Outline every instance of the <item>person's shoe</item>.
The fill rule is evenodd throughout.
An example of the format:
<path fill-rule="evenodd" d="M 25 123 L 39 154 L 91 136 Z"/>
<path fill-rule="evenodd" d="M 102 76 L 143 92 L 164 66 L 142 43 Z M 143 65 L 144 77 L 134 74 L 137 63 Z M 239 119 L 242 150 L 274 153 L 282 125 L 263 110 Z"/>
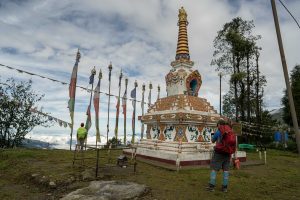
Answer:
<path fill-rule="evenodd" d="M 213 192 L 215 187 L 215 185 L 211 184 L 209 184 L 206 188 L 207 191 L 209 191 Z"/>
<path fill-rule="evenodd" d="M 225 193 L 229 190 L 227 190 L 227 186 L 222 185 L 222 192 L 226 192 Z"/>

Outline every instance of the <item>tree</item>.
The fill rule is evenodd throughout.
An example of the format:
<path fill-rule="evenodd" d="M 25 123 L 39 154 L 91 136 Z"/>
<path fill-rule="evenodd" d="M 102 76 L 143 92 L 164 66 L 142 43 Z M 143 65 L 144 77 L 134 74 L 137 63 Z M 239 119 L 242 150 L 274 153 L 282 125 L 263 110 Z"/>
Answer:
<path fill-rule="evenodd" d="M 219 31 L 214 41 L 214 49 L 213 58 L 211 65 L 217 66 L 216 70 L 220 71 L 224 74 L 230 75 L 230 90 L 232 90 L 230 96 L 234 99 L 229 101 L 234 104 L 235 108 L 230 110 L 235 110 L 235 118 L 237 122 L 240 119 L 244 121 L 246 120 L 250 122 L 252 120 L 252 116 L 258 109 L 258 104 L 253 100 L 257 97 L 262 97 L 261 90 L 265 83 L 254 84 L 255 81 L 261 80 L 261 76 L 259 76 L 258 61 L 258 52 L 261 48 L 257 47 L 256 41 L 260 39 L 262 36 L 252 34 L 252 30 L 254 27 L 253 21 L 247 21 L 238 17 L 231 20 L 231 22 L 224 24 L 223 29 Z M 253 95 L 256 88 L 256 96 Z M 226 109 L 230 107 L 224 105 Z"/>
<path fill-rule="evenodd" d="M 223 96 L 223 108 L 222 106 L 223 111 L 222 114 L 227 117 L 231 119 L 234 119 L 235 113 L 235 107 L 236 109 L 234 102 L 234 96 L 233 91 L 231 88 L 228 93 Z"/>
<path fill-rule="evenodd" d="M 300 121 L 300 65 L 296 65 L 292 71 L 290 76 L 291 88 L 293 95 L 293 96 L 296 112 L 298 124 Z M 285 123 L 291 126 L 293 125 L 292 122 L 292 120 L 290 112 L 289 102 L 287 92 L 287 90 L 285 90 L 284 93 L 284 95 L 282 99 L 282 105 L 284 106 L 283 113 L 283 119 Z"/>
<path fill-rule="evenodd" d="M 0 79 L 0 148 L 9 148 L 20 145 L 25 137 L 35 126 L 42 125 L 47 125 L 48 120 L 43 116 L 38 115 L 38 114 L 30 111 L 35 107 L 37 102 L 41 100 L 43 96 L 36 93 L 32 90 L 32 81 L 30 80 L 27 82 L 21 82 L 17 83 L 13 78 L 6 80 L 6 83 L 1 83 L 2 81 Z"/>

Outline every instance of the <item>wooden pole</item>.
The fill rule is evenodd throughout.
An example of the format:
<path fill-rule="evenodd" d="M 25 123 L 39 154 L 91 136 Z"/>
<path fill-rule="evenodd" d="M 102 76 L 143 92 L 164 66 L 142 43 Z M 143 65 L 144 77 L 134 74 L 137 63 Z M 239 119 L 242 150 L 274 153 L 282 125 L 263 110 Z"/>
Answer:
<path fill-rule="evenodd" d="M 72 140 L 74 125 L 74 120 L 75 104 L 76 89 L 77 79 L 77 72 L 79 71 L 77 71 L 76 72 L 76 78 L 75 85 L 74 98 L 73 113 L 71 117 L 71 126 L 70 141 L 70 152 L 72 149 Z M 79 66 L 78 65 L 80 59 L 81 55 L 79 51 L 79 47 L 77 52 L 76 59 L 76 63 L 74 64 L 77 64 L 77 67 Z M 73 71 L 72 74 L 73 76 Z M 71 87 L 71 82 L 70 85 Z M 77 70 L 78 70 L 78 68 L 77 68 Z M 73 69 L 74 71 L 74 68 Z M 72 78 L 71 79 L 72 81 Z M 75 149 L 76 151 L 76 148 Z"/>
<path fill-rule="evenodd" d="M 134 144 L 135 138 L 135 123 L 136 109 L 136 87 L 138 87 L 137 81 L 136 80 L 134 84 L 135 90 L 135 96 L 133 102 L 134 100 L 134 107 L 133 114 L 133 118 L 132 121 L 133 119 L 132 127 L 133 125 L 132 129 L 133 129 L 132 139 L 131 143 Z"/>
<path fill-rule="evenodd" d="M 153 87 L 151 81 L 149 85 L 149 90 L 148 103 L 148 107 L 152 106 L 151 105 L 151 91 Z"/>
<path fill-rule="evenodd" d="M 96 92 L 99 92 L 99 102 L 100 104 L 100 89 L 101 85 L 102 73 L 101 68 L 99 74 L 98 78 L 99 80 L 98 79 L 99 83 L 99 91 Z M 96 124 L 96 130 L 97 128 L 96 133 L 96 149 L 97 147 L 97 135 L 99 128 L 99 119 L 100 118 L 95 119 L 98 120 L 94 123 Z M 99 118 L 99 105 L 98 103 L 98 105 L 98 112 L 97 114 Z M 100 130 L 99 133 L 99 140 L 101 143 L 100 139 L 101 135 L 100 134 Z M 95 97 L 95 94 L 94 95 Z"/>
<path fill-rule="evenodd" d="M 90 97 L 89 106 L 89 113 L 91 110 L 91 104 L 93 92 L 94 81 L 94 77 L 96 73 L 95 66 L 94 67 L 91 71 L 91 76 L 93 76 L 92 85 Z M 85 151 L 86 149 L 87 141 L 87 137 L 86 135 L 85 144 Z M 87 127 L 87 122 L 86 124 L 86 129 Z M 91 113 L 88 114 L 91 115 Z M 88 115 L 87 117 L 89 117 Z"/>
<path fill-rule="evenodd" d="M 124 105 L 124 109 L 123 107 L 124 111 L 123 109 L 124 115 L 124 145 L 126 145 L 126 128 L 127 112 L 127 90 L 128 82 L 128 78 L 126 78 L 125 81 L 125 95 L 124 95 L 125 97 L 124 102 L 125 100 Z"/>
<path fill-rule="evenodd" d="M 143 82 L 142 89 L 142 100 L 141 104 L 142 112 L 142 117 L 144 114 L 144 97 L 145 89 L 145 85 Z M 141 132 L 141 139 L 143 139 L 144 131 L 144 124 L 142 121 Z"/>
<path fill-rule="evenodd" d="M 273 13 L 274 20 L 276 31 L 279 48 L 280 53 L 281 57 L 282 66 L 284 74 L 285 80 L 288 96 L 290 109 L 293 123 L 294 130 L 296 135 L 296 140 L 298 152 L 299 156 L 300 154 L 300 133 L 298 125 L 297 119 L 294 102 L 292 92 L 289 81 L 289 78 L 287 66 L 285 57 L 283 45 L 281 35 L 280 29 L 277 12 L 276 7 L 275 0 L 271 0 L 272 9 Z"/>
<path fill-rule="evenodd" d="M 123 70 L 121 70 L 119 78 L 119 90 L 118 94 L 117 107 L 116 116 L 115 131 L 115 136 L 117 142 L 119 140 L 117 140 L 118 138 L 118 127 L 119 117 L 120 101 L 121 85 L 121 81 L 123 76 L 122 71 Z M 117 143 L 116 145 L 118 145 Z"/>
<path fill-rule="evenodd" d="M 220 78 L 220 84 L 219 82 L 220 85 L 219 90 L 220 88 L 219 95 L 219 99 L 220 97 L 219 102 L 219 113 L 221 116 L 222 112 L 222 106 L 221 101 L 222 97 L 221 92 L 221 85 L 222 77 L 222 73 L 221 72 L 218 74 Z"/>
<path fill-rule="evenodd" d="M 158 85 L 158 94 L 157 99 L 160 99 L 160 85 Z"/>
<path fill-rule="evenodd" d="M 109 88 L 108 103 L 108 111 L 107 126 L 107 138 L 106 136 L 107 142 L 107 146 L 108 144 L 108 140 L 109 128 L 109 124 L 110 108 L 110 99 L 111 93 L 110 95 L 111 83 L 111 78 L 112 64 L 110 63 L 109 67 L 108 65 L 109 73 Z"/>

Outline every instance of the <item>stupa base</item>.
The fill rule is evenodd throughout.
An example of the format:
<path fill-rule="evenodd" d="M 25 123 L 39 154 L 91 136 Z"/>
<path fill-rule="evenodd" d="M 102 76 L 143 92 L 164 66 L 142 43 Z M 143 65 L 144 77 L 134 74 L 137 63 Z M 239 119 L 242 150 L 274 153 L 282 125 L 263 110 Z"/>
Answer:
<path fill-rule="evenodd" d="M 136 158 L 144 162 L 158 166 L 170 169 L 178 170 L 184 168 L 188 168 L 207 167 L 209 166 L 213 151 L 213 144 L 209 143 L 204 143 L 196 142 L 192 143 L 190 142 L 181 144 L 177 142 L 168 142 L 157 140 L 143 140 L 138 144 L 136 146 Z M 237 151 L 237 158 L 242 162 L 246 162 L 246 152 L 242 151 Z M 132 157 L 135 152 L 129 149 L 127 149 L 122 152 Z"/>

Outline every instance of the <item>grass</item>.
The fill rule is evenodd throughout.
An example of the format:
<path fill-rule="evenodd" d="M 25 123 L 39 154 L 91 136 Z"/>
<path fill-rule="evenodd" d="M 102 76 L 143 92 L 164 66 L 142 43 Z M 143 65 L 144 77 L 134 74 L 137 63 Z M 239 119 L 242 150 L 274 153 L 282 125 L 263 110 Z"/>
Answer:
<path fill-rule="evenodd" d="M 178 172 L 160 168 L 142 162 L 138 162 L 136 174 L 131 173 L 127 174 L 121 173 L 102 174 L 103 168 L 99 169 L 100 173 L 99 180 L 125 180 L 147 185 L 151 189 L 149 194 L 141 199 L 167 199 L 171 200 L 176 199 L 199 199 L 203 198 L 208 199 L 298 199 L 300 195 L 300 159 L 298 155 L 289 152 L 274 150 L 268 150 L 267 155 L 267 165 L 249 166 L 242 167 L 240 170 L 230 170 L 230 180 L 229 191 L 225 194 L 219 191 L 222 181 L 221 172 L 217 177 L 217 190 L 214 192 L 208 192 L 204 189 L 207 184 L 209 177 L 209 169 L 205 168 L 182 170 Z M 82 172 L 86 169 L 78 165 L 72 166 L 73 152 L 65 150 L 14 149 L 0 151 L 0 199 L 58 199 L 64 195 L 78 188 L 87 186 L 90 182 L 82 180 Z M 248 160 L 258 160 L 258 153 L 254 152 L 250 152 L 246 155 Z M 106 153 L 102 152 L 103 156 L 100 161 L 100 165 L 102 168 L 107 161 Z M 85 157 L 93 157 L 96 155 L 94 151 L 87 151 Z M 84 163 L 89 166 L 95 166 L 95 160 L 89 160 Z M 54 188 L 49 187 L 49 181 L 55 181 L 58 187 Z M 114 152 L 111 157 L 114 161 L 121 152 Z"/>

